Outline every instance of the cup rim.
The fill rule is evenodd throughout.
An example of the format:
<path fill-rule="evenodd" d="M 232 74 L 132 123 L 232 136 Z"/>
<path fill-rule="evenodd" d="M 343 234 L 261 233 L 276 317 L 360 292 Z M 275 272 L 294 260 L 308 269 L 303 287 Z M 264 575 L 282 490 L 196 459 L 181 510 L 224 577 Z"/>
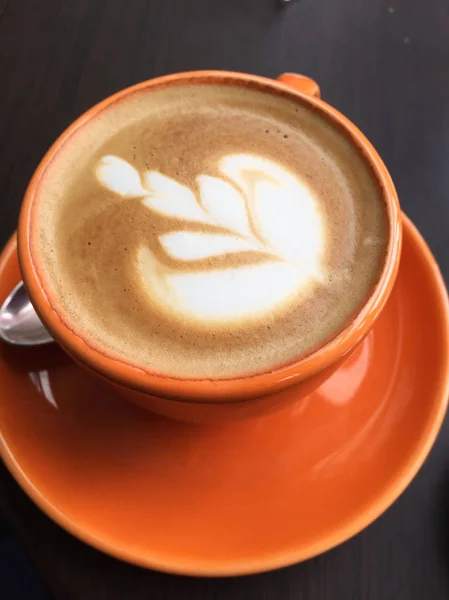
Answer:
<path fill-rule="evenodd" d="M 55 340 L 76 360 L 108 380 L 132 390 L 174 399 L 213 403 L 236 398 L 242 399 L 273 393 L 316 374 L 342 358 L 363 339 L 384 307 L 394 283 L 399 264 L 401 244 L 401 223 L 399 202 L 393 182 L 382 160 L 370 142 L 350 120 L 322 100 L 305 94 L 274 80 L 256 75 L 226 71 L 193 71 L 167 75 L 142 82 L 124 89 L 99 102 L 74 121 L 51 146 L 39 164 L 26 190 L 19 218 L 18 235 L 18 252 L 22 276 L 36 311 Z M 65 323 L 57 311 L 57 297 L 49 290 L 45 289 L 31 242 L 31 236 L 37 204 L 35 192 L 44 173 L 64 145 L 74 133 L 107 107 L 134 93 L 148 89 L 193 83 L 241 85 L 290 99 L 318 112 L 334 126 L 339 128 L 355 146 L 377 179 L 386 207 L 389 231 L 389 237 L 384 264 L 380 276 L 363 306 L 339 333 L 307 355 L 268 371 L 228 378 L 179 378 L 149 371 L 118 358 L 107 355 L 91 346 Z"/>

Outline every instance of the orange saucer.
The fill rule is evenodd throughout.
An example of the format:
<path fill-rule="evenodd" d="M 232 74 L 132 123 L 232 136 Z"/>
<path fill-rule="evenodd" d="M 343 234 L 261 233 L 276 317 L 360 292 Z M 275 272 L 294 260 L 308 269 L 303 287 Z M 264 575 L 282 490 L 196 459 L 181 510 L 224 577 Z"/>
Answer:
<path fill-rule="evenodd" d="M 81 539 L 106 552 L 139 565 L 178 573 L 204 575 L 235 575 L 272 569 L 309 558 L 342 542 L 373 521 L 398 497 L 421 466 L 435 439 L 446 410 L 449 384 L 449 325 L 447 295 L 433 257 L 414 226 L 405 217 L 402 261 L 398 279 L 389 303 L 368 337 L 338 372 L 306 400 L 269 416 L 219 427 L 201 427 L 163 420 L 125 402 L 73 363 L 57 347 L 22 349 L 0 346 L 0 446 L 5 463 L 26 492 L 55 521 Z M 0 259 L 0 302 L 19 279 L 15 239 L 10 240 Z"/>

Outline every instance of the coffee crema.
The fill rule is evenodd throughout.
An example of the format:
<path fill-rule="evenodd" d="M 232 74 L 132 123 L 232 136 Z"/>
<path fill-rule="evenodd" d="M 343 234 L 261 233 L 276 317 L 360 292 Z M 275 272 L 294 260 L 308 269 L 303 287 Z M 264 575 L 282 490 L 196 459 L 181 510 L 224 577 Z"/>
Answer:
<path fill-rule="evenodd" d="M 49 166 L 39 184 L 35 238 L 44 278 L 58 301 L 58 312 L 67 325 L 90 345 L 105 354 L 151 372 L 182 378 L 228 378 L 269 371 L 308 354 L 341 331 L 366 300 L 377 280 L 385 260 L 388 234 L 385 207 L 377 179 L 351 142 L 317 112 L 273 94 L 235 86 L 199 84 L 136 92 L 115 102 L 75 132 Z"/>

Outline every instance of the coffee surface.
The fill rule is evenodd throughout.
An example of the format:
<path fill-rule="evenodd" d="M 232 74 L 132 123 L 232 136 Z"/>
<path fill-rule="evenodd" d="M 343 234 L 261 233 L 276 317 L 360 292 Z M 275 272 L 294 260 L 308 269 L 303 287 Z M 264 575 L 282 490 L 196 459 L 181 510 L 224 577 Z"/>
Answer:
<path fill-rule="evenodd" d="M 140 91 L 111 105 L 77 130 L 47 169 L 38 187 L 36 242 L 43 275 L 58 300 L 57 311 L 70 328 L 101 352 L 154 372 L 177 377 L 218 378 L 238 376 L 270 370 L 308 354 L 341 330 L 366 300 L 383 266 L 388 235 L 385 208 L 375 176 L 346 137 L 318 114 L 287 99 L 240 87 L 191 85 L 171 87 L 149 92 Z"/>

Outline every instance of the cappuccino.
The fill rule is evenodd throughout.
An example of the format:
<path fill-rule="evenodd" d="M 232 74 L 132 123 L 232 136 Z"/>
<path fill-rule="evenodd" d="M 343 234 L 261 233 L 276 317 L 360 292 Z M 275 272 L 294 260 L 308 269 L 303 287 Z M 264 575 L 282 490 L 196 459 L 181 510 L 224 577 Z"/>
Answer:
<path fill-rule="evenodd" d="M 269 371 L 309 354 L 340 332 L 361 308 L 378 279 L 385 260 L 388 237 L 386 210 L 377 179 L 350 139 L 318 113 L 287 98 L 238 85 L 173 85 L 152 91 L 138 91 L 109 105 L 100 114 L 80 126 L 56 155 L 39 183 L 35 239 L 44 279 L 57 300 L 58 315 L 82 340 L 102 353 L 152 373 L 181 378 L 229 378 Z"/>

